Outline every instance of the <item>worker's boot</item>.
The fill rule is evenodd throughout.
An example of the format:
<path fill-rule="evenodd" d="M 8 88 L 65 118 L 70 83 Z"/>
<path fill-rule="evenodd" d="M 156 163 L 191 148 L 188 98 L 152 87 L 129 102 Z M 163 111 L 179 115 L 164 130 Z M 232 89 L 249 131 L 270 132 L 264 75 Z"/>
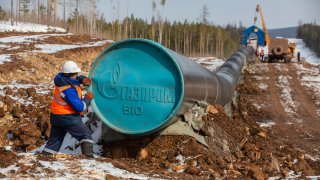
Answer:
<path fill-rule="evenodd" d="M 82 154 L 88 157 L 93 157 L 93 144 L 91 142 L 83 141 L 81 144 L 81 148 Z"/>
<path fill-rule="evenodd" d="M 44 151 L 42 151 L 41 154 L 43 155 L 50 156 L 54 156 L 54 154 Z"/>

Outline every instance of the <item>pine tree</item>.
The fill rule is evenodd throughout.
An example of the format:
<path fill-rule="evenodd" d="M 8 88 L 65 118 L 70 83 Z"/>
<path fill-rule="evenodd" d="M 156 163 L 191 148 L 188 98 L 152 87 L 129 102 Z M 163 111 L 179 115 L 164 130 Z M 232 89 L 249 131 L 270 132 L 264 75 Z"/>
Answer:
<path fill-rule="evenodd" d="M 0 5 L 0 20 L 3 20 L 5 18 L 6 14 L 6 13 Z"/>

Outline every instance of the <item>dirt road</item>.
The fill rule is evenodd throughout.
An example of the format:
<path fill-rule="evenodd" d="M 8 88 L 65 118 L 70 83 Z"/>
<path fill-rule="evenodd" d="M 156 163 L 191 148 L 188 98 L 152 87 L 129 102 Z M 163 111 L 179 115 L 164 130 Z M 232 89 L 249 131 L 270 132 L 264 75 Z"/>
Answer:
<path fill-rule="evenodd" d="M 295 64 L 272 64 L 260 64 L 261 74 L 257 77 L 255 77 L 256 83 L 266 83 L 268 86 L 263 93 L 258 95 L 264 98 L 255 98 L 260 100 L 261 106 L 266 107 L 265 109 L 270 115 L 270 120 L 276 124 L 272 128 L 271 132 L 276 136 L 281 138 L 284 142 L 292 144 L 303 150 L 315 156 L 319 156 L 320 143 L 319 139 L 320 135 L 320 117 L 317 112 L 320 107 L 315 103 L 319 100 L 314 96 L 313 90 L 303 85 L 302 82 L 303 75 L 298 74 L 299 70 Z M 261 79 L 265 79 L 262 82 Z"/>

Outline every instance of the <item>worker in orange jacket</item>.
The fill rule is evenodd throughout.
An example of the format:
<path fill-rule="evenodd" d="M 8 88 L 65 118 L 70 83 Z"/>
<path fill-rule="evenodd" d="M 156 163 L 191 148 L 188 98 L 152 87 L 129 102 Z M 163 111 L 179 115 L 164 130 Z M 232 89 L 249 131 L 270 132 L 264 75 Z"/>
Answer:
<path fill-rule="evenodd" d="M 68 61 L 63 64 L 62 70 L 54 79 L 55 87 L 52 100 L 50 117 L 51 129 L 50 136 L 44 149 L 42 152 L 44 154 L 48 154 L 52 155 L 58 153 L 67 132 L 76 139 L 80 142 L 82 154 L 92 157 L 93 155 L 93 143 L 90 129 L 83 123 L 81 118 L 80 113 L 84 112 L 90 104 L 93 98 L 93 94 L 88 91 L 82 100 L 82 91 L 80 87 L 80 83 L 86 86 L 91 86 L 91 80 L 84 76 L 78 76 L 78 74 L 81 70 L 74 61 Z"/>

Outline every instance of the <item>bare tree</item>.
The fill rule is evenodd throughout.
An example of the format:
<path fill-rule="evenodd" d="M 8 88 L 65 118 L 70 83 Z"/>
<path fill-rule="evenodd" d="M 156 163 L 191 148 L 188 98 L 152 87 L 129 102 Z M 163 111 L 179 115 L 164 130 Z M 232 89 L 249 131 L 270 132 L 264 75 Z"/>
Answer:
<path fill-rule="evenodd" d="M 45 5 L 41 3 L 39 8 L 40 18 L 39 20 L 42 20 L 39 22 L 44 23 L 44 19 L 46 11 L 46 9 Z"/>
<path fill-rule="evenodd" d="M 51 22 L 51 10 L 52 6 L 51 3 L 52 1 L 51 0 L 47 0 L 47 26 L 50 26 Z"/>
<path fill-rule="evenodd" d="M 88 7 L 89 5 L 88 12 L 89 10 L 88 16 L 89 20 L 88 24 L 89 23 L 88 29 L 89 33 L 90 34 L 94 36 L 96 35 L 96 20 L 97 16 L 96 9 L 97 5 L 96 7 L 96 0 L 90 0 L 88 1 L 89 3 Z"/>
<path fill-rule="evenodd" d="M 67 26 L 66 13 L 66 0 L 63 0 L 63 15 L 64 27 L 66 30 Z"/>
<path fill-rule="evenodd" d="M 17 26 L 17 21 L 18 23 L 20 17 L 18 16 L 20 16 L 19 11 L 19 0 L 16 0 L 16 24 Z"/>
<path fill-rule="evenodd" d="M 54 14 L 54 20 L 53 24 L 56 25 L 56 21 L 57 9 L 57 0 L 54 0 L 54 10 L 53 8 Z"/>
<path fill-rule="evenodd" d="M 122 38 L 121 34 L 122 32 L 121 28 L 122 28 L 120 21 L 120 7 L 119 0 L 117 0 L 117 17 L 118 31 L 118 38 L 116 39 L 120 40 Z"/>
<path fill-rule="evenodd" d="M 129 0 L 127 0 L 127 5 L 126 16 L 126 20 L 125 24 L 126 22 L 125 27 L 125 38 L 129 37 L 128 36 L 128 24 L 129 16 L 128 18 L 129 8 Z"/>
<path fill-rule="evenodd" d="M 20 2 L 19 7 L 21 8 L 19 8 L 22 12 L 23 10 L 23 19 L 25 22 L 25 19 L 27 15 L 27 14 L 29 11 L 29 6 L 30 0 L 23 0 L 21 1 Z"/>
<path fill-rule="evenodd" d="M 79 0 L 76 0 L 76 7 L 75 11 L 76 15 L 76 31 L 78 35 L 79 33 Z"/>
<path fill-rule="evenodd" d="M 152 8 L 153 14 L 151 22 L 152 26 L 152 40 L 155 40 L 155 32 L 156 28 L 155 17 L 156 5 L 155 0 L 153 0 L 152 3 Z"/>
<path fill-rule="evenodd" d="M 159 42 L 161 45 L 162 41 L 163 27 L 164 21 L 164 9 L 166 1 L 167 0 L 161 0 L 160 4 L 162 7 L 162 15 L 158 17 L 160 17 L 159 24 Z"/>
<path fill-rule="evenodd" d="M 10 14 L 11 22 L 11 26 L 13 26 L 13 0 L 11 0 L 11 10 Z"/>
<path fill-rule="evenodd" d="M 39 19 L 40 13 L 40 0 L 37 0 L 37 8 L 38 6 L 37 11 L 37 22 L 39 25 L 40 17 Z"/>

